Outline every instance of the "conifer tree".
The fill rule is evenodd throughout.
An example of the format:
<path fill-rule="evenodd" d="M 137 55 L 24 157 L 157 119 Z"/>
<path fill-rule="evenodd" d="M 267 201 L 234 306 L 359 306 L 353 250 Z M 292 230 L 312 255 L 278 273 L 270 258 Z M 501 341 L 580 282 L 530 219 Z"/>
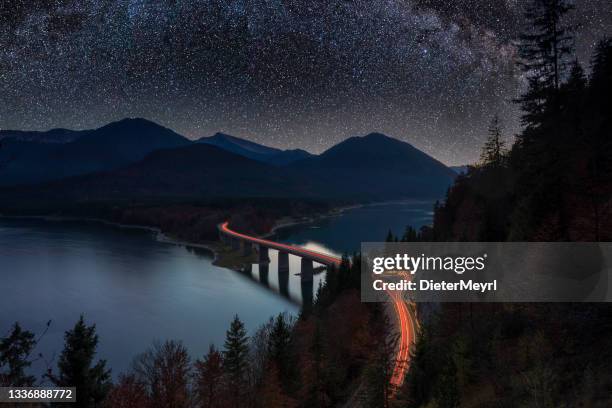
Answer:
<path fill-rule="evenodd" d="M 496 114 L 492 119 L 488 131 L 488 137 L 482 149 L 481 156 L 481 163 L 486 166 L 491 166 L 494 168 L 500 168 L 504 163 L 505 153 L 505 143 L 501 135 L 502 130 L 499 118 Z"/>
<path fill-rule="evenodd" d="M 229 392 L 233 397 L 233 407 L 243 406 L 241 398 L 247 385 L 248 359 L 249 358 L 248 337 L 243 323 L 239 318 L 237 314 L 231 323 L 229 330 L 226 333 L 226 339 L 224 345 L 223 355 L 224 367 L 228 382 Z"/>
<path fill-rule="evenodd" d="M 111 387 L 110 370 L 106 368 L 106 360 L 100 360 L 94 364 L 94 360 L 98 343 L 95 325 L 87 326 L 82 315 L 73 328 L 65 333 L 65 346 L 58 362 L 59 375 L 48 372 L 47 377 L 58 387 L 76 387 L 79 407 L 95 407 L 104 400 Z"/>
<path fill-rule="evenodd" d="M 567 66 L 568 60 L 573 48 L 572 38 L 570 34 L 571 28 L 564 24 L 563 17 L 574 8 L 567 0 L 533 0 L 525 15 L 529 29 L 521 37 L 519 45 L 520 66 L 527 76 L 529 87 L 527 92 L 518 100 L 524 113 L 523 120 L 527 127 L 537 127 L 543 121 L 546 111 L 551 108 L 557 109 L 557 92 L 560 87 L 562 76 Z"/>
<path fill-rule="evenodd" d="M 19 323 L 15 323 L 9 335 L 5 338 L 0 339 L 0 386 L 15 386 L 19 387 L 28 386 L 33 386 L 36 377 L 25 374 L 25 371 L 32 363 L 27 359 L 36 345 L 36 341 L 33 333 L 22 329 Z"/>

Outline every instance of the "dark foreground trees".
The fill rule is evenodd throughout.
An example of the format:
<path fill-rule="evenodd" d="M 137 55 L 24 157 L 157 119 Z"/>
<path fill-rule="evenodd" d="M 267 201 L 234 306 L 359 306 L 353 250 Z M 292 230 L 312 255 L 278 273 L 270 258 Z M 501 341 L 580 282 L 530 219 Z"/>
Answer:
<path fill-rule="evenodd" d="M 6 387 L 10 386 L 19 387 L 33 386 L 36 380 L 34 376 L 27 374 L 26 371 L 31 365 L 30 356 L 36 344 L 35 335 L 31 332 L 22 329 L 19 323 L 15 323 L 7 337 L 0 339 L 0 386 Z"/>
<path fill-rule="evenodd" d="M 608 39 L 600 41 L 588 75 L 571 54 L 571 30 L 565 26 L 563 16 L 572 9 L 568 2 L 561 0 L 535 0 L 528 16 L 530 29 L 523 37 L 520 47 L 523 66 L 530 85 L 519 101 L 524 113 L 522 131 L 500 166 L 495 153 L 495 132 L 491 132 L 481 162 L 471 167 L 466 175 L 459 176 L 442 203 L 435 208 L 433 239 L 440 241 L 610 241 L 612 237 L 612 101 L 612 42 Z M 431 318 L 421 321 L 421 333 L 412 354 L 411 367 L 402 397 L 406 407 L 505 406 L 610 406 L 612 354 L 607 346 L 612 338 L 612 309 L 606 304 L 439 304 Z"/>
<path fill-rule="evenodd" d="M 73 328 L 65 333 L 65 347 L 59 358 L 58 365 L 58 374 L 53 373 L 50 369 L 46 376 L 53 384 L 59 387 L 76 387 L 78 391 L 77 398 L 79 407 L 92 407 L 99 406 L 106 397 L 111 386 L 110 370 L 106 368 L 105 359 L 94 363 L 98 341 L 95 325 L 87 326 L 82 315 Z"/>

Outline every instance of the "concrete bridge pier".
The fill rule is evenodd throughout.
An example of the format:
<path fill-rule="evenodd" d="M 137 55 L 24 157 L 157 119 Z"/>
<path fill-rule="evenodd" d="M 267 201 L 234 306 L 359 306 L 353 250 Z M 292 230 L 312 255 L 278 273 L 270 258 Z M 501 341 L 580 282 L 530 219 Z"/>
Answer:
<path fill-rule="evenodd" d="M 269 265 L 268 263 L 258 264 L 259 272 L 259 279 L 261 283 L 267 287 L 269 287 Z"/>
<path fill-rule="evenodd" d="M 314 283 L 314 279 L 308 280 L 301 280 L 302 309 L 305 313 L 309 313 L 312 310 L 314 294 L 313 295 Z"/>
<path fill-rule="evenodd" d="M 289 298 L 289 269 L 288 267 L 284 269 L 279 268 L 278 273 L 279 291 L 281 295 L 287 298 Z"/>
<path fill-rule="evenodd" d="M 247 256 L 251 255 L 252 251 L 252 245 L 251 243 L 247 241 L 243 241 L 242 244 L 242 254 L 243 256 Z"/>
<path fill-rule="evenodd" d="M 304 281 L 312 281 L 313 279 L 314 270 L 313 265 L 313 261 L 305 258 L 301 258 L 301 280 Z"/>
<path fill-rule="evenodd" d="M 289 254 L 286 252 L 279 251 L 278 254 L 278 268 L 279 272 L 282 271 L 289 271 Z"/>
<path fill-rule="evenodd" d="M 269 263 L 270 261 L 268 247 L 266 247 L 260 244 L 259 247 L 259 262 L 260 264 L 265 263 Z"/>

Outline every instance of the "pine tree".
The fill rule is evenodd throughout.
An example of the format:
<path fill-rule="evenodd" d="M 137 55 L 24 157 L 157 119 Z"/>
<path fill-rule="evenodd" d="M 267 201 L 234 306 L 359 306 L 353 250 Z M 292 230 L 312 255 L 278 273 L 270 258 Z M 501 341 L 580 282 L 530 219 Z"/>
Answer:
<path fill-rule="evenodd" d="M 233 407 L 243 406 L 241 401 L 244 390 L 247 386 L 248 356 L 249 349 L 248 346 L 248 337 L 244 325 L 236 314 L 233 320 L 228 331 L 226 333 L 226 337 L 223 354 L 224 366 L 228 381 L 229 392 L 233 397 Z"/>
<path fill-rule="evenodd" d="M 482 150 L 480 159 L 482 164 L 486 166 L 491 166 L 494 168 L 499 168 L 503 166 L 505 159 L 505 143 L 501 135 L 502 130 L 499 118 L 496 114 L 492 119 L 488 131 L 488 138 L 483 147 Z"/>
<path fill-rule="evenodd" d="M 287 391 L 292 379 L 292 368 L 294 364 L 291 353 L 291 323 L 284 314 L 279 314 L 274 321 L 270 334 L 268 342 L 268 354 L 272 363 L 278 367 L 281 383 Z"/>
<path fill-rule="evenodd" d="M 606 240 L 609 235 L 606 231 L 606 221 L 611 207 L 609 198 L 612 194 L 612 189 L 609 182 L 612 177 L 612 128 L 612 123 L 609 118 L 612 117 L 612 105 L 609 100 L 612 93 L 612 37 L 599 42 L 592 63 L 592 74 L 588 85 L 587 96 L 587 102 L 585 110 L 586 124 L 585 138 L 588 168 L 586 177 L 578 183 L 587 199 L 591 210 L 592 239 L 596 241 Z"/>
<path fill-rule="evenodd" d="M 518 101 L 524 111 L 523 122 L 529 127 L 536 127 L 541 123 L 546 112 L 550 107 L 557 109 L 557 95 L 563 74 L 567 66 L 567 59 L 573 48 L 572 38 L 569 34 L 572 29 L 564 25 L 563 17 L 574 8 L 567 0 L 534 0 L 528 8 L 525 16 L 528 23 L 529 30 L 521 36 L 519 45 L 520 67 L 527 74 L 529 89 Z"/>
<path fill-rule="evenodd" d="M 26 375 L 25 371 L 32 363 L 27 359 L 36 345 L 34 334 L 28 331 L 23 331 L 19 323 L 15 323 L 9 336 L 0 340 L 0 386 L 15 386 L 20 387 L 29 386 L 33 386 L 36 377 L 30 375 Z"/>
<path fill-rule="evenodd" d="M 76 387 L 79 407 L 91 407 L 95 406 L 104 400 L 111 387 L 110 370 L 106 370 L 106 360 L 100 360 L 92 366 L 98 343 L 98 337 L 96 333 L 95 325 L 86 326 L 82 314 L 74 328 L 65 333 L 65 346 L 58 362 L 59 375 L 48 372 L 47 376 L 56 386 L 65 387 Z"/>

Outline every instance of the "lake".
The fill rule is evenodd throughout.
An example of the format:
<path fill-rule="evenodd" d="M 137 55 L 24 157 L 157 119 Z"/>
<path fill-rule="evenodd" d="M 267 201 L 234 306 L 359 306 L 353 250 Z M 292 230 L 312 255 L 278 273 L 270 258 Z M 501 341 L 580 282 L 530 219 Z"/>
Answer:
<path fill-rule="evenodd" d="M 212 343 L 222 346 L 228 324 L 237 313 L 251 333 L 270 317 L 282 312 L 298 314 L 301 301 L 310 297 L 324 278 L 324 273 L 316 274 L 313 282 L 303 283 L 299 276 L 299 258 L 290 256 L 290 272 L 278 274 L 276 251 L 270 251 L 271 264 L 263 267 L 255 265 L 241 273 L 214 266 L 209 252 L 157 240 L 154 232 L 139 229 L 121 228 L 93 222 L 0 218 L 0 336 L 4 336 L 15 321 L 38 335 L 44 332 L 48 320 L 53 321 L 36 351 L 43 353 L 44 358 L 36 361 L 34 371 L 40 373 L 50 364 L 55 367 L 63 345 L 63 333 L 72 327 L 82 312 L 88 322 L 96 324 L 100 341 L 97 355 L 107 360 L 115 376 L 128 369 L 134 357 L 157 340 L 178 339 L 184 343 L 194 358 L 201 357 Z M 272 239 L 302 245 L 312 249 L 337 255 L 357 251 L 361 241 L 383 241 L 390 227 L 399 235 L 407 224 L 417 227 L 431 222 L 431 202 L 405 202 L 367 206 L 346 211 L 342 215 L 321 219 L 311 224 L 297 225 L 279 230 Z"/>

